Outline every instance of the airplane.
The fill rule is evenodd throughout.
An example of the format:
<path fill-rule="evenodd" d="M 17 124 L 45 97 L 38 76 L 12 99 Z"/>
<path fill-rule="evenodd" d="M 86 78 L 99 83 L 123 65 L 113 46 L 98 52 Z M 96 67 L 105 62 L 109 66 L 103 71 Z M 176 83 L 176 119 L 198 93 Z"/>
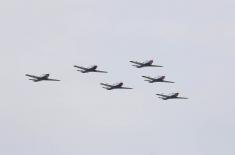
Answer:
<path fill-rule="evenodd" d="M 49 78 L 50 74 L 45 74 L 41 76 L 36 76 L 27 74 L 25 75 L 29 77 L 34 79 L 28 79 L 34 81 L 34 82 L 45 81 L 61 81 L 56 79 L 51 79 Z"/>
<path fill-rule="evenodd" d="M 169 95 L 157 94 L 155 94 L 161 97 L 158 97 L 164 100 L 173 99 L 187 99 L 189 98 L 182 97 L 178 97 L 179 93 L 173 93 Z"/>
<path fill-rule="evenodd" d="M 171 83 L 175 83 L 175 82 L 163 80 L 165 79 L 165 76 L 162 76 L 155 78 L 150 77 L 146 76 L 141 76 L 147 79 L 144 81 L 148 81 L 149 83 L 162 82 Z"/>
<path fill-rule="evenodd" d="M 103 73 L 107 73 L 109 72 L 97 70 L 98 66 L 96 65 L 86 68 L 86 67 L 77 66 L 75 65 L 74 67 L 81 69 L 76 71 L 80 71 L 82 73 L 96 72 Z"/>
<path fill-rule="evenodd" d="M 129 61 L 135 65 L 131 65 L 134 66 L 138 68 L 149 67 L 162 67 L 164 66 L 157 65 L 153 65 L 154 60 L 153 62 L 153 60 L 151 60 L 144 62 L 131 61 Z"/>
<path fill-rule="evenodd" d="M 119 82 L 121 83 L 117 83 L 112 85 L 104 83 L 99 83 L 104 86 L 103 88 L 108 90 L 119 89 L 132 89 L 134 88 L 123 87 L 123 82 Z"/>

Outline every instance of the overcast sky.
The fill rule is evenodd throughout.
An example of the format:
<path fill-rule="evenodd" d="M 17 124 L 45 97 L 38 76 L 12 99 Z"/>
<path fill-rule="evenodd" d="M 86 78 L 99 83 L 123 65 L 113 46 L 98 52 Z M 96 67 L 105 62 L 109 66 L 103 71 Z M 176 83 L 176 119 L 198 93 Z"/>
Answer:
<path fill-rule="evenodd" d="M 5 155 L 219 155 L 223 154 L 230 155 L 235 155 L 235 104 L 234 93 L 235 83 L 234 60 L 235 43 L 235 0 L 166 0 L 162 1 L 150 0 L 1 0 L 0 5 L 0 67 L 1 71 L 0 94 L 0 154 Z M 90 66 L 95 64 L 99 65 L 100 69 L 109 71 L 109 74 L 80 74 L 72 65 Z M 34 83 L 25 77 L 25 73 L 38 75 L 50 73 L 52 78 L 59 78 L 62 82 L 46 82 Z M 149 84 L 142 80 L 142 75 L 153 76 L 166 75 L 166 79 L 177 82 L 174 84 Z M 153 68 L 137 69 L 132 67 L 129 61 L 134 60 L 143 61 L 153 59 L 156 64 L 163 65 L 163 68 Z M 126 86 L 135 88 L 131 90 L 120 90 L 108 91 L 101 88 L 100 82 L 113 83 L 123 81 Z M 189 97 L 189 100 L 174 100 L 164 101 L 157 98 L 156 93 L 171 93 L 180 92 L 182 96 Z"/>

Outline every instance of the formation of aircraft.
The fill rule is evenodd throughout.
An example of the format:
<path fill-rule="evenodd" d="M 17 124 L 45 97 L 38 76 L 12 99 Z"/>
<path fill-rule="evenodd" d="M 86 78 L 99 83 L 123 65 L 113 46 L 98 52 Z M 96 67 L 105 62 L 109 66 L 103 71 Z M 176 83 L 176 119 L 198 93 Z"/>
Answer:
<path fill-rule="evenodd" d="M 145 76 L 141 76 L 143 77 L 147 80 L 144 80 L 150 83 L 160 82 L 171 83 L 176 83 L 171 81 L 166 81 L 165 78 L 165 76 L 161 76 L 156 78 Z"/>
<path fill-rule="evenodd" d="M 133 61 L 129 61 L 135 65 L 131 65 L 134 66 L 137 68 L 150 67 L 162 67 L 164 66 L 157 65 L 153 65 L 154 60 L 153 62 L 153 60 L 149 60 L 144 62 Z"/>
<path fill-rule="evenodd" d="M 103 73 L 108 73 L 107 71 L 97 70 L 98 66 L 96 65 L 90 66 L 92 67 L 85 67 L 74 65 L 75 68 L 78 68 L 77 72 L 78 71 L 80 71 L 82 73 L 88 73 L 92 72 Z M 47 81 L 59 81 L 61 80 L 55 79 L 51 79 L 49 78 L 50 74 L 45 74 L 41 76 L 38 76 L 26 74 L 27 77 L 30 77 L 29 81 L 30 80 L 34 81 L 32 82 Z M 104 89 L 110 90 L 117 89 L 132 89 L 134 88 L 127 87 L 123 87 L 124 83 L 122 82 L 121 82 L 114 84 L 100 83 L 100 85 L 102 85 Z M 145 62 L 129 61 L 135 65 L 132 65 L 138 68 L 149 67 L 164 67 L 162 66 L 153 64 L 154 60 L 150 60 Z M 165 80 L 165 76 L 153 77 L 145 76 L 141 76 L 146 79 L 144 80 L 150 83 L 162 82 L 167 83 L 176 83 L 174 82 Z M 173 93 L 169 95 L 159 94 L 155 94 L 158 95 L 161 99 L 165 100 L 172 99 L 189 99 L 185 97 L 179 97 L 179 93 Z"/>
<path fill-rule="evenodd" d="M 75 66 L 77 65 L 73 66 L 77 68 L 80 69 L 76 71 L 80 71 L 82 73 L 96 72 L 101 73 L 107 73 L 109 72 L 98 70 L 97 71 L 98 66 L 96 65 L 86 68 L 87 67 Z"/>
<path fill-rule="evenodd" d="M 104 86 L 103 88 L 108 90 L 119 89 L 132 89 L 134 88 L 124 87 L 123 86 L 123 82 L 118 83 L 114 84 L 110 85 L 112 84 L 100 83 L 103 87 Z"/>
<path fill-rule="evenodd" d="M 164 100 L 173 99 L 189 99 L 185 97 L 179 97 L 179 93 L 173 93 L 168 95 L 160 94 L 155 94 L 161 97 L 158 97 L 162 99 Z"/>
<path fill-rule="evenodd" d="M 41 76 L 38 76 L 26 74 L 26 76 L 31 77 L 29 78 L 33 78 L 28 80 L 32 80 L 33 82 L 46 81 L 61 81 L 57 79 L 51 79 L 49 78 L 50 74 L 45 74 Z"/>

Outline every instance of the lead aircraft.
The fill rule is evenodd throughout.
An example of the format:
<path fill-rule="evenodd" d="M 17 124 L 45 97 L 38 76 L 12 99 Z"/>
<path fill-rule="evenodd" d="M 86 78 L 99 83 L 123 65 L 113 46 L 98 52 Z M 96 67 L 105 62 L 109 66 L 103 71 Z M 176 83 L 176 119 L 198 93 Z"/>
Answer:
<path fill-rule="evenodd" d="M 49 78 L 50 74 L 45 74 L 41 76 L 36 76 L 27 74 L 25 75 L 29 77 L 34 79 L 28 79 L 34 81 L 34 82 L 45 81 L 61 81 L 56 79 L 51 79 Z"/>
<path fill-rule="evenodd" d="M 178 93 L 173 93 L 169 95 L 159 94 L 155 94 L 161 97 L 158 97 L 164 100 L 173 99 L 189 99 L 185 97 L 181 97 L 177 96 L 180 94 Z"/>
<path fill-rule="evenodd" d="M 149 67 L 162 67 L 164 66 L 157 65 L 153 65 L 154 60 L 153 62 L 153 60 L 150 60 L 143 62 L 131 61 L 129 61 L 135 65 L 131 65 L 134 66 L 138 68 Z"/>
<path fill-rule="evenodd" d="M 99 83 L 103 86 L 105 86 L 103 88 L 108 90 L 119 89 L 132 89 L 134 88 L 124 87 L 123 86 L 123 82 L 119 82 L 121 83 L 112 84 L 114 85 L 103 83 Z"/>
<path fill-rule="evenodd" d="M 148 81 L 150 83 L 160 82 L 171 83 L 175 83 L 175 82 L 163 80 L 165 79 L 165 76 L 160 76 L 156 78 L 145 76 L 141 76 L 147 79 L 144 81 Z"/>
<path fill-rule="evenodd" d="M 90 67 L 85 67 L 77 66 L 75 65 L 74 67 L 81 69 L 76 71 L 80 71 L 82 73 L 96 72 L 103 73 L 107 73 L 109 72 L 98 70 L 97 71 L 98 66 L 96 65 L 94 65 Z"/>

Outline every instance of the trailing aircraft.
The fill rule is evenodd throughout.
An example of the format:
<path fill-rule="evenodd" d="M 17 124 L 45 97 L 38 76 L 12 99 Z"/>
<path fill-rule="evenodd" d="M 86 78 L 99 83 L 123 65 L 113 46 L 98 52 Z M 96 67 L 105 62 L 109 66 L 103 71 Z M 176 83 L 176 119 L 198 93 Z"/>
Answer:
<path fill-rule="evenodd" d="M 82 73 L 96 72 L 103 73 L 107 73 L 109 72 L 97 70 L 98 66 L 96 65 L 86 68 L 86 67 L 77 66 L 75 65 L 74 67 L 81 69 L 76 71 L 80 71 Z"/>
<path fill-rule="evenodd" d="M 163 80 L 165 79 L 165 76 L 162 76 L 155 78 L 150 77 L 146 76 L 141 76 L 147 79 L 144 81 L 148 81 L 150 83 L 160 82 L 171 83 L 175 83 L 175 82 Z"/>
<path fill-rule="evenodd" d="M 154 60 L 153 62 L 153 60 L 151 60 L 144 62 L 131 61 L 129 61 L 135 65 L 131 65 L 134 66 L 138 68 L 149 67 L 162 67 L 164 66 L 157 65 L 153 65 Z"/>
<path fill-rule="evenodd" d="M 45 74 L 41 76 L 36 76 L 27 74 L 25 75 L 29 77 L 34 79 L 28 79 L 34 81 L 34 82 L 45 81 L 61 81 L 56 79 L 51 79 L 49 78 L 50 74 Z"/>
<path fill-rule="evenodd" d="M 179 93 L 173 93 L 169 95 L 159 94 L 155 94 L 161 97 L 158 97 L 164 100 L 173 99 L 189 99 L 184 97 L 179 97 L 179 95 L 178 97 Z"/>
<path fill-rule="evenodd" d="M 134 88 L 123 87 L 123 82 L 119 82 L 121 83 L 117 83 L 112 85 L 104 83 L 99 83 L 103 86 L 105 86 L 103 88 L 108 90 L 119 89 L 132 89 Z"/>

